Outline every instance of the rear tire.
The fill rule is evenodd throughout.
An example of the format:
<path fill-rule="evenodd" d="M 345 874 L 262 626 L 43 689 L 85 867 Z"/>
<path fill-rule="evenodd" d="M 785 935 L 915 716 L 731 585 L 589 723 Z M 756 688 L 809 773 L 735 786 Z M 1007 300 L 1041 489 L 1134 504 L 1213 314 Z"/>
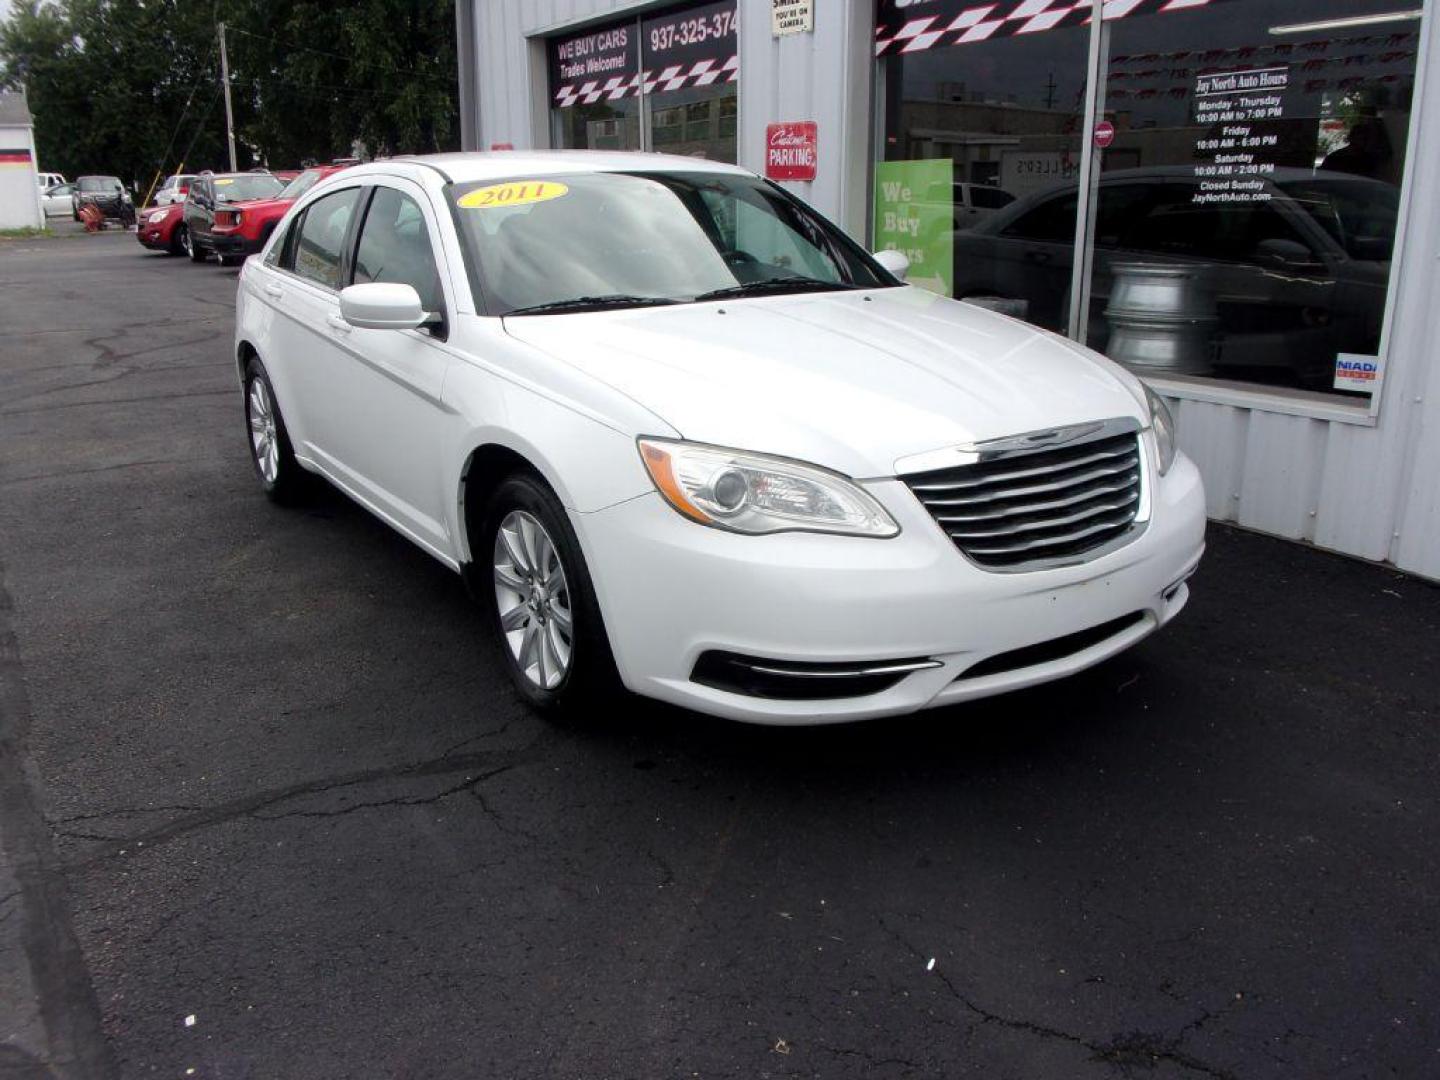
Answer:
<path fill-rule="evenodd" d="M 267 497 L 279 504 L 290 505 L 300 501 L 304 491 L 305 476 L 294 456 L 293 449 L 268 373 L 259 358 L 252 356 L 247 364 L 245 386 L 245 407 L 248 443 L 252 465 Z"/>
<path fill-rule="evenodd" d="M 618 694 L 620 682 L 587 567 L 565 510 L 548 486 L 533 474 L 521 472 L 505 480 L 490 498 L 472 554 L 476 562 L 478 584 L 504 664 L 520 696 L 538 712 L 573 723 L 597 722 Z"/>

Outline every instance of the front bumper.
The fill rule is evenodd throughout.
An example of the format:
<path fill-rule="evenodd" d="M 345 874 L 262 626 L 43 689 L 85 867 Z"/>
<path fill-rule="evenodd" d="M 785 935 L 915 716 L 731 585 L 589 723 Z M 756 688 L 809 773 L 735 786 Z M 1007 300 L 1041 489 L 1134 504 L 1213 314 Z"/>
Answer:
<path fill-rule="evenodd" d="M 1150 523 L 1132 543 L 1077 566 L 1018 573 L 991 573 L 967 561 L 900 480 L 867 483 L 902 527 L 898 538 L 879 540 L 801 533 L 741 536 L 692 524 L 652 493 L 593 514 L 570 515 L 585 550 L 620 675 L 630 690 L 700 711 L 751 722 L 799 725 L 894 715 L 1009 691 L 1070 675 L 1129 647 L 1175 617 L 1189 598 L 1185 580 L 1197 567 L 1204 545 L 1205 511 L 1201 481 L 1194 464 L 1182 455 L 1163 479 L 1152 476 Z M 701 655 L 716 651 L 801 664 L 931 659 L 940 666 L 912 672 L 880 692 L 851 697 L 800 701 L 758 697 L 699 684 L 690 678 Z M 1116 632 L 1070 653 L 1017 667 L 991 663 L 996 672 L 967 679 L 965 671 L 992 658 L 1112 623 Z"/>
<path fill-rule="evenodd" d="M 252 239 L 238 233 L 224 233 L 211 231 L 206 246 L 218 255 L 225 256 L 244 255 L 248 256 L 259 251 L 263 245 L 258 239 Z"/>
<path fill-rule="evenodd" d="M 172 236 L 161 226 L 153 226 L 147 225 L 142 222 L 137 229 L 136 235 L 138 241 L 143 247 L 159 250 L 166 250 L 170 247 Z"/>

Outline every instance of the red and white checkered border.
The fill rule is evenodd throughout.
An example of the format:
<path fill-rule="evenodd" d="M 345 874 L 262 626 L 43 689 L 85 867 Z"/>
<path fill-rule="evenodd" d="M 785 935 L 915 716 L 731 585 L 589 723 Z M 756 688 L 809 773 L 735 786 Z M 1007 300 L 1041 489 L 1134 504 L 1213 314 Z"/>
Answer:
<path fill-rule="evenodd" d="M 557 89 L 553 99 L 555 106 L 562 109 L 581 104 L 595 104 L 603 100 L 613 101 L 643 93 L 650 94 L 676 91 L 691 86 L 707 86 L 720 82 L 733 83 L 738 79 L 739 65 L 738 55 L 732 55 L 722 62 L 712 59 L 699 60 L 687 68 L 682 65 L 668 66 L 658 71 L 645 71 L 629 76 L 615 76 L 603 81 L 596 80 L 562 86 Z"/>
<path fill-rule="evenodd" d="M 925 51 L 943 44 L 948 46 L 1046 31 L 1063 25 L 1072 26 L 1088 24 L 1094 7 L 1090 0 L 1012 0 L 1007 3 L 982 4 L 965 10 L 948 20 L 941 16 L 928 16 L 910 20 L 887 38 L 884 27 L 877 27 L 875 49 L 876 56 Z M 1103 17 L 1108 21 L 1139 13 L 1163 13 L 1205 6 L 1215 0 L 1104 0 Z"/>

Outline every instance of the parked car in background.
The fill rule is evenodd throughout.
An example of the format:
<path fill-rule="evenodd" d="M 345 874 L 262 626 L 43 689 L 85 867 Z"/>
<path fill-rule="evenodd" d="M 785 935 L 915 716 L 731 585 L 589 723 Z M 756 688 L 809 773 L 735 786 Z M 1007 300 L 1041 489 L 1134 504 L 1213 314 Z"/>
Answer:
<path fill-rule="evenodd" d="M 212 249 L 224 259 L 239 260 L 262 249 L 276 226 L 295 201 L 319 181 L 349 166 L 345 163 L 309 168 L 300 173 L 283 188 L 275 198 L 249 202 L 244 207 L 217 215 L 210 242 Z"/>
<path fill-rule="evenodd" d="M 117 219 L 127 226 L 135 223 L 135 210 L 132 198 L 128 190 L 119 178 L 114 176 L 95 175 L 78 177 L 72 199 L 72 210 L 74 219 L 79 221 L 82 208 L 87 205 L 93 205 L 107 218 Z"/>
<path fill-rule="evenodd" d="M 868 253 L 791 194 L 736 166 L 668 155 L 508 152 L 388 160 L 337 173 L 304 194 L 264 251 L 239 273 L 234 353 L 254 471 L 263 490 L 278 502 L 304 495 L 303 470 L 320 474 L 469 582 L 486 607 L 497 649 L 521 696 L 539 709 L 597 710 L 597 695 L 614 685 L 723 717 L 778 724 L 809 724 L 899 714 L 1017 689 L 1072 674 L 1134 645 L 1179 614 L 1204 547 L 1205 501 L 1197 467 L 1177 450 L 1169 409 L 1133 375 L 1098 354 L 1012 319 L 902 284 L 904 256 Z"/>
<path fill-rule="evenodd" d="M 186 251 L 180 241 L 179 231 L 183 218 L 184 203 L 172 203 L 140 212 L 137 227 L 137 241 L 148 249 L 163 251 L 170 255 L 180 255 Z"/>
<path fill-rule="evenodd" d="M 68 183 L 63 174 L 52 172 L 41 172 L 37 174 L 37 183 L 42 192 L 47 192 L 56 186 Z"/>
<path fill-rule="evenodd" d="M 42 203 L 44 211 L 46 217 L 59 217 L 75 214 L 75 185 L 62 182 L 45 189 L 42 196 Z"/>
<path fill-rule="evenodd" d="M 1195 286 L 1214 298 L 1219 317 L 1212 363 L 1218 372 L 1239 369 L 1249 377 L 1324 388 L 1330 385 L 1338 351 L 1372 355 L 1378 351 L 1390 259 L 1399 210 L 1399 191 L 1392 184 L 1349 174 L 1280 168 L 1263 180 L 1263 196 L 1238 206 L 1206 202 L 1191 166 L 1107 172 L 1100 179 L 1094 243 L 1095 256 L 1088 342 L 1103 352 L 1110 330 L 1106 313 L 1118 265 L 1141 262 L 1193 269 Z M 1035 193 L 954 235 L 954 297 L 1020 300 L 1028 322 L 1061 332 L 1067 325 L 1078 189 L 1072 184 Z"/>
<path fill-rule="evenodd" d="M 273 198 L 283 190 L 284 185 L 269 172 L 245 172 L 247 173 L 199 174 L 191 183 L 183 208 L 183 220 L 180 225 L 180 244 L 193 262 L 203 262 L 212 254 L 217 254 L 223 266 L 237 258 L 237 253 L 217 246 L 216 227 L 231 228 L 241 220 L 247 203 Z M 229 240 L 222 236 L 219 244 L 229 249 Z"/>
<path fill-rule="evenodd" d="M 169 176 L 155 193 L 154 198 L 154 205 L 158 206 L 169 205 L 173 203 L 183 203 L 188 193 L 189 187 L 195 178 L 195 174 L 178 174 Z"/>

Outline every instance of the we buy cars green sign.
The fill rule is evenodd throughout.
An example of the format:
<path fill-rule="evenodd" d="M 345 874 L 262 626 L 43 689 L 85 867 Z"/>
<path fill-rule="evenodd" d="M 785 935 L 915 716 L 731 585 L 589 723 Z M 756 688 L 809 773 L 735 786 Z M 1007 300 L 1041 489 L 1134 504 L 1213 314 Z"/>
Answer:
<path fill-rule="evenodd" d="M 947 159 L 880 162 L 876 165 L 875 188 L 874 240 L 876 249 L 891 249 L 901 251 L 910 261 L 909 282 L 946 296 L 953 294 L 953 215 L 952 162 Z"/>

